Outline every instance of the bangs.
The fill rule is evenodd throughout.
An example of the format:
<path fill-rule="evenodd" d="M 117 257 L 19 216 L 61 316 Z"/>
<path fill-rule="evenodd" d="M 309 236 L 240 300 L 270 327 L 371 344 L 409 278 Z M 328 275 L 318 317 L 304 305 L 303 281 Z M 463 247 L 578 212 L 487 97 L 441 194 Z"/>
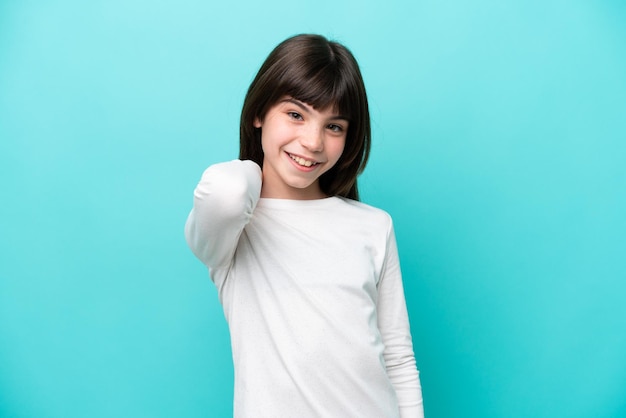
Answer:
<path fill-rule="evenodd" d="M 297 66 L 290 71 L 285 73 L 275 92 L 276 97 L 290 96 L 319 110 L 330 109 L 350 119 L 354 119 L 354 110 L 353 106 L 358 96 L 356 88 L 339 68 L 335 59 L 330 62 Z"/>

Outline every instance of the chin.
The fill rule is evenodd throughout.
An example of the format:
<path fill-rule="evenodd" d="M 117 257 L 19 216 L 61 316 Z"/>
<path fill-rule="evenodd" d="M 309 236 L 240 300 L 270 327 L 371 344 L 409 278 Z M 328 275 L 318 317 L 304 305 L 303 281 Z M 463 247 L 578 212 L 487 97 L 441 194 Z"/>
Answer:
<path fill-rule="evenodd" d="M 312 183 L 307 184 L 297 183 L 291 183 L 293 184 L 288 184 L 291 188 L 303 191 L 306 190 L 312 186 Z"/>

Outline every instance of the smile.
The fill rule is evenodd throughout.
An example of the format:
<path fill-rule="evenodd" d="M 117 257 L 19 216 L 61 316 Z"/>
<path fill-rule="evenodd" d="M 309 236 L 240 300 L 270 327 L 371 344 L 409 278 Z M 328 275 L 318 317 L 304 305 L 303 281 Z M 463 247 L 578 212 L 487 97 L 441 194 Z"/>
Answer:
<path fill-rule="evenodd" d="M 287 153 L 291 159 L 301 166 L 306 167 L 311 167 L 319 164 L 319 162 L 308 160 L 304 158 L 288 153 Z"/>

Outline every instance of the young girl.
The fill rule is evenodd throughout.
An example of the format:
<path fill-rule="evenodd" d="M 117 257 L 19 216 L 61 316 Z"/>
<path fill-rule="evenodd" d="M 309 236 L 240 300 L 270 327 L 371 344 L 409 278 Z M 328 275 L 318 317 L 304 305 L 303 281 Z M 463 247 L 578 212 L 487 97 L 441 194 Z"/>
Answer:
<path fill-rule="evenodd" d="M 272 51 L 254 79 L 245 98 L 240 124 L 240 159 L 211 166 L 204 173 L 194 193 L 194 205 L 184 229 L 187 241 L 194 254 L 207 266 L 217 289 L 230 329 L 235 375 L 234 417 L 286 417 L 375 418 L 423 416 L 421 389 L 414 357 L 392 220 L 387 213 L 359 202 L 356 178 L 367 162 L 370 144 L 370 122 L 365 88 L 356 60 L 344 46 L 316 35 L 300 35 L 285 40 Z"/>

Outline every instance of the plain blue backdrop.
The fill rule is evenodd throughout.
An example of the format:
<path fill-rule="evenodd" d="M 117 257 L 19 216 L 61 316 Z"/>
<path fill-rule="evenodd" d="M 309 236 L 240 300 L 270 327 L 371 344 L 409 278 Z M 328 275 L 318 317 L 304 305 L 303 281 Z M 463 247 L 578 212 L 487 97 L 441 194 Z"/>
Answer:
<path fill-rule="evenodd" d="M 536 418 L 626 418 L 626 8 L 621 1 L 359 1 L 233 2 L 120 0 L 83 2 L 74 0 L 4 1 L 0 3 L 0 412 L 1 418 L 226 417 L 232 415 L 232 368 L 227 327 L 212 283 L 183 240 L 183 226 L 192 202 L 192 190 L 206 165 L 238 156 L 238 117 L 245 91 L 265 56 L 282 39 L 302 31 L 320 33 L 347 44 L 360 62 L 370 98 L 374 143 L 370 165 L 360 180 L 363 200 L 390 212 L 394 218 L 427 417 Z"/>

